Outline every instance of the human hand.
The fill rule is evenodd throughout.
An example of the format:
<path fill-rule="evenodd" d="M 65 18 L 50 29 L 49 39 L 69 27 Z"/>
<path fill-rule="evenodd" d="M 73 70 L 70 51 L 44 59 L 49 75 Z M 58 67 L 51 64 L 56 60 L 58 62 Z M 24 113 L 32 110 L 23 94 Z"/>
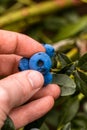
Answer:
<path fill-rule="evenodd" d="M 52 108 L 54 104 L 54 100 L 60 95 L 60 91 L 59 87 L 55 84 L 51 84 L 47 85 L 47 87 L 42 88 L 44 81 L 44 79 L 41 73 L 33 70 L 29 70 L 21 72 L 18 71 L 18 63 L 22 56 L 25 57 L 29 57 L 33 55 L 33 54 L 41 51 L 44 52 L 45 50 L 43 46 L 39 43 L 31 38 L 25 35 L 13 32 L 8 31 L 0 30 L 0 76 L 6 76 L 6 77 L 0 80 L 0 127 L 2 127 L 7 117 L 7 115 L 10 116 L 14 123 L 16 129 L 17 129 L 39 118 L 45 114 Z M 23 105 L 23 104 L 27 102 L 27 104 Z"/>

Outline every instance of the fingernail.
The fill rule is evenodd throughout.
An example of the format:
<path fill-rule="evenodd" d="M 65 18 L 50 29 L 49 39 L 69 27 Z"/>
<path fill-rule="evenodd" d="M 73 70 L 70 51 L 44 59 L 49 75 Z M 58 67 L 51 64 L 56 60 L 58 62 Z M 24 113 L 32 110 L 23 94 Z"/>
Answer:
<path fill-rule="evenodd" d="M 35 88 L 39 88 L 43 86 L 44 80 L 44 79 L 41 73 L 37 71 L 31 71 L 28 75 L 29 82 L 30 82 L 32 87 Z"/>

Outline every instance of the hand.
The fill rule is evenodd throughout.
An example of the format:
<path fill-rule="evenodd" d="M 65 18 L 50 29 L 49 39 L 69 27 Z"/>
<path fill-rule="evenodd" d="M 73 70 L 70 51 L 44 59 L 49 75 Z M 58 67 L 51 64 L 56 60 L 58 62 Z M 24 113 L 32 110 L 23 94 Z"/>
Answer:
<path fill-rule="evenodd" d="M 33 70 L 29 70 L 21 72 L 18 72 L 18 63 L 21 57 L 29 57 L 35 53 L 40 51 L 44 52 L 45 50 L 43 46 L 39 43 L 31 38 L 25 35 L 13 32 L 8 31 L 0 30 L 0 76 L 5 76 L 5 78 L 1 79 L 0 82 L 0 127 L 2 127 L 6 119 L 7 115 L 10 116 L 13 121 L 16 128 L 17 129 L 39 118 L 45 114 L 52 108 L 54 104 L 54 100 L 60 95 L 60 90 L 58 86 L 54 84 L 50 84 L 46 87 L 42 88 L 44 81 L 44 79 L 41 73 Z M 24 105 L 23 105 L 26 101 L 28 103 Z"/>

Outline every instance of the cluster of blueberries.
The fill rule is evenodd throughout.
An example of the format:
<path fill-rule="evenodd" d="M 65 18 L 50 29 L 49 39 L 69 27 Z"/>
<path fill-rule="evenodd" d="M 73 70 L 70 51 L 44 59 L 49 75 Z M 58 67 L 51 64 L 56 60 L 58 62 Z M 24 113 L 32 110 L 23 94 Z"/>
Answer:
<path fill-rule="evenodd" d="M 29 70 L 29 69 L 38 71 L 42 73 L 44 77 L 44 85 L 46 85 L 52 82 L 52 75 L 50 71 L 52 66 L 52 63 L 51 58 L 54 56 L 55 52 L 55 51 L 52 45 L 47 44 L 43 44 L 44 47 L 46 51 L 44 52 L 39 52 L 33 55 L 29 58 L 25 58 L 25 57 L 20 60 L 19 65 L 18 67 L 20 71 Z"/>

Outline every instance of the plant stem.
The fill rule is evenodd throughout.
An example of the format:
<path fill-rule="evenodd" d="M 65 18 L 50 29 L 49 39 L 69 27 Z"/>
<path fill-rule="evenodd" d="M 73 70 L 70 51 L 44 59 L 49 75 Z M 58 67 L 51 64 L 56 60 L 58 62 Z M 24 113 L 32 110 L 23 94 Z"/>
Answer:
<path fill-rule="evenodd" d="M 77 58 L 76 57 L 76 56 L 78 53 L 78 48 L 74 47 L 76 48 L 71 49 L 71 51 L 69 51 L 66 55 L 71 59 Z"/>
<path fill-rule="evenodd" d="M 79 94 L 78 95 L 78 100 L 81 101 L 85 96 L 81 93 Z"/>
<path fill-rule="evenodd" d="M 78 4 L 73 1 L 75 0 L 72 0 L 68 1 L 70 0 L 65 0 L 63 4 L 62 5 L 58 3 L 60 2 L 52 1 L 42 2 L 36 5 L 36 4 L 31 7 L 22 8 L 22 9 L 15 11 L 9 13 L 3 16 L 1 16 L 0 21 L 0 27 L 2 27 L 8 24 L 12 24 L 11 23 L 26 19 L 27 17 L 29 18 L 33 16 L 44 15 L 49 13 L 56 12 L 56 11 L 61 9 L 64 8 L 68 7 L 69 6 L 76 5 Z"/>
<path fill-rule="evenodd" d="M 75 44 L 75 39 L 66 39 L 59 41 L 55 43 L 53 43 L 53 46 L 56 51 L 60 50 L 63 51 L 70 48 L 73 48 Z"/>
<path fill-rule="evenodd" d="M 59 126 L 61 127 L 57 128 L 57 130 L 61 130 L 63 127 L 64 126 Z"/>
<path fill-rule="evenodd" d="M 52 44 L 51 38 L 50 40 L 42 31 L 39 31 L 41 39 L 44 39 L 42 40 L 46 43 Z"/>
<path fill-rule="evenodd" d="M 25 29 L 27 29 L 25 28 L 29 25 L 31 25 L 40 21 L 41 21 L 41 18 L 37 16 L 37 17 L 32 18 L 28 19 L 25 21 L 24 20 L 13 23 L 7 25 L 3 27 L 3 29 L 8 30 L 19 32 L 21 32 Z M 33 19 L 34 19 L 34 20 L 33 21 Z"/>

